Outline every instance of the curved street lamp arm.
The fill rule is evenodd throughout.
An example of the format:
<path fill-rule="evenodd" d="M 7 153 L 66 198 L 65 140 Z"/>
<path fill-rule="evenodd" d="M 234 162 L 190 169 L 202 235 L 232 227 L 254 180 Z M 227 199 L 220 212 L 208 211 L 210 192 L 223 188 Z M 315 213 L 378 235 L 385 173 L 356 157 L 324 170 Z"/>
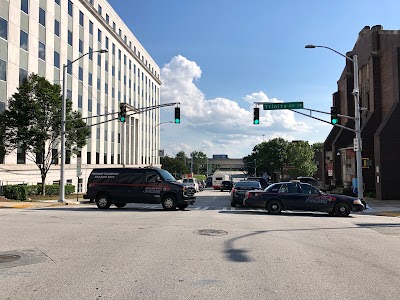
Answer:
<path fill-rule="evenodd" d="M 353 62 L 354 61 L 353 58 L 350 57 L 341 53 L 334 49 L 327 46 L 318 45 L 314 45 L 312 44 L 310 45 L 306 45 L 305 48 L 325 48 L 334 52 L 340 55 Z"/>

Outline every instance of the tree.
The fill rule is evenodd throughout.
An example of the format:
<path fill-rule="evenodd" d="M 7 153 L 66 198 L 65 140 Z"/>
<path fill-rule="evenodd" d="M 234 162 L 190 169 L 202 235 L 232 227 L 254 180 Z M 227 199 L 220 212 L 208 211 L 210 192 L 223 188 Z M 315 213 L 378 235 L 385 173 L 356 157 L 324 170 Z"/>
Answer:
<path fill-rule="evenodd" d="M 314 153 L 313 146 L 311 146 L 305 141 L 301 141 L 299 142 L 295 142 L 289 143 L 288 149 L 288 153 L 287 162 L 294 168 L 288 169 L 287 173 L 293 177 L 304 176 L 313 176 L 313 175 L 317 169 L 314 159 Z"/>
<path fill-rule="evenodd" d="M 281 138 L 276 138 L 259 144 L 254 147 L 251 155 L 245 157 L 244 162 L 248 164 L 252 168 L 254 168 L 254 162 L 255 162 L 257 173 L 266 172 L 269 174 L 273 174 L 274 172 L 279 171 L 282 173 L 284 164 L 287 158 L 287 154 L 288 142 Z"/>
<path fill-rule="evenodd" d="M 15 94 L 9 100 L 7 110 L 3 111 L 0 116 L 0 142 L 2 142 L 2 149 L 5 153 L 9 153 L 19 147 L 26 153 L 26 158 L 36 164 L 40 171 L 42 182 L 42 194 L 45 195 L 45 180 L 48 172 L 55 159 L 58 158 L 60 153 L 59 146 L 61 134 L 61 116 L 62 98 L 60 85 L 52 84 L 44 78 L 35 74 L 31 74 L 28 78 L 23 81 Z M 90 130 L 82 119 L 80 112 L 72 111 L 72 103 L 68 100 L 66 104 L 66 129 L 65 133 L 66 145 L 66 149 L 70 150 L 71 154 L 77 154 L 80 148 L 86 145 L 86 139 L 90 134 Z"/>
<path fill-rule="evenodd" d="M 323 144 L 322 142 L 318 142 L 313 144 L 312 143 L 312 148 L 314 152 L 318 151 L 322 151 L 323 149 Z"/>
<path fill-rule="evenodd" d="M 174 158 L 167 156 L 161 158 L 160 161 L 163 169 L 164 169 L 175 175 L 175 177 L 177 177 L 183 174 L 188 174 L 189 170 L 186 164 L 186 160 L 187 158 L 184 152 L 182 151 L 177 153 L 175 158 Z"/>
<path fill-rule="evenodd" d="M 192 157 L 193 167 L 193 172 L 196 172 L 197 170 L 197 174 L 204 173 L 208 172 L 207 171 L 206 165 L 207 163 L 207 155 L 201 151 L 193 151 L 190 155 L 191 159 Z"/>

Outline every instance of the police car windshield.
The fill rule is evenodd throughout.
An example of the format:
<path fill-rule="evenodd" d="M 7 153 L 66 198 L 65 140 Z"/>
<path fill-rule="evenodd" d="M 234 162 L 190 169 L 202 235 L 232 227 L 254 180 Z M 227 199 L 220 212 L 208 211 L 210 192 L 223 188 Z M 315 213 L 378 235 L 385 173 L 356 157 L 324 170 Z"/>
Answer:
<path fill-rule="evenodd" d="M 165 181 L 170 182 L 175 182 L 176 180 L 168 171 L 164 170 L 159 170 L 159 172 Z"/>

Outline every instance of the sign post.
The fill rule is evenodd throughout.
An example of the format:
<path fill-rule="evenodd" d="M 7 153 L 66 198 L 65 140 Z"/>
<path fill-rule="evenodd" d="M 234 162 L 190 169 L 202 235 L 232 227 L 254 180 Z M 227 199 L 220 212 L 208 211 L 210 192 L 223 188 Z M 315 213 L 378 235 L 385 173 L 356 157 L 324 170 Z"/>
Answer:
<path fill-rule="evenodd" d="M 77 184 L 76 189 L 77 201 L 78 203 L 78 195 L 79 181 L 81 174 L 82 176 L 81 167 L 81 157 L 78 157 L 77 160 L 76 174 L 77 176 Z"/>

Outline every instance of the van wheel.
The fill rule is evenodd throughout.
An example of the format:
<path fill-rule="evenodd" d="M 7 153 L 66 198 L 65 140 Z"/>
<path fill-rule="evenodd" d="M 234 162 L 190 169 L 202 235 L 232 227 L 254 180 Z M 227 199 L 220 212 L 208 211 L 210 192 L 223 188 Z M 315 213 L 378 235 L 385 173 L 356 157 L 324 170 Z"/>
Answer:
<path fill-rule="evenodd" d="M 162 200 L 162 205 L 165 210 L 176 210 L 177 206 L 177 201 L 175 196 L 171 195 L 166 195 Z"/>
<path fill-rule="evenodd" d="M 179 204 L 178 207 L 179 210 L 183 210 L 188 207 L 188 204 Z"/>
<path fill-rule="evenodd" d="M 126 206 L 126 203 L 117 203 L 114 205 L 118 208 L 122 208 Z"/>
<path fill-rule="evenodd" d="M 101 209 L 108 209 L 111 205 L 111 200 L 109 196 L 102 194 L 96 198 L 96 203 L 98 208 Z"/>

